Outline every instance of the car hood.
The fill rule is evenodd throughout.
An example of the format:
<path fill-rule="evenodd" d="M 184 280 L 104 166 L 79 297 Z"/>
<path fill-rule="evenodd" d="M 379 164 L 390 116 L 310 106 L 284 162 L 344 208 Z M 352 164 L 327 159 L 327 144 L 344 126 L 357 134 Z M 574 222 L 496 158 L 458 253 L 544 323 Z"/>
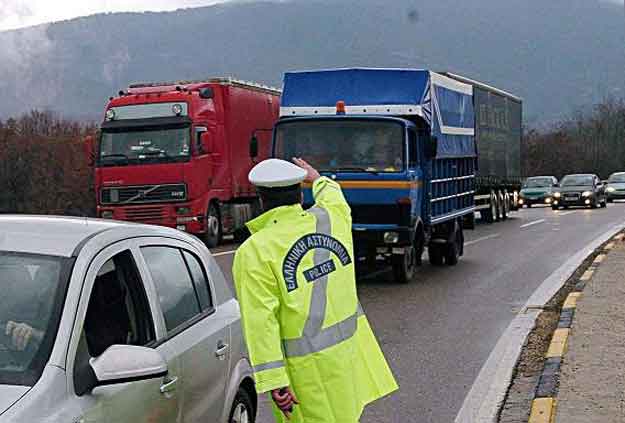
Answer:
<path fill-rule="evenodd" d="M 561 192 L 578 192 L 589 191 L 593 192 L 594 190 L 592 186 L 565 186 L 567 187 L 562 187 L 558 190 Z"/>
<path fill-rule="evenodd" d="M 625 189 L 625 183 L 620 183 L 621 182 L 617 183 L 610 183 L 609 182 L 608 187 L 612 187 L 616 189 L 622 190 Z"/>
<path fill-rule="evenodd" d="M 30 387 L 19 386 L 9 385 L 0 385 L 0 415 L 6 411 L 22 397 L 30 390 Z"/>

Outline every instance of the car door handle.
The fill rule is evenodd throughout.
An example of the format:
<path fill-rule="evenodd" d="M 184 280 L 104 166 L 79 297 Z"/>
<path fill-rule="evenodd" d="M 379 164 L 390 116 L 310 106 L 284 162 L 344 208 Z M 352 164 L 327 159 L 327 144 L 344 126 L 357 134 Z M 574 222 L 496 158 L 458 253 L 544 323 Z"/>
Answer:
<path fill-rule="evenodd" d="M 226 357 L 225 356 L 229 349 L 229 345 L 220 343 L 217 348 L 215 352 L 216 357 L 222 360 Z"/>
<path fill-rule="evenodd" d="M 174 377 L 172 378 L 164 381 L 160 388 L 160 393 L 165 394 L 173 391 L 177 388 L 176 387 L 178 381 L 178 377 Z"/>

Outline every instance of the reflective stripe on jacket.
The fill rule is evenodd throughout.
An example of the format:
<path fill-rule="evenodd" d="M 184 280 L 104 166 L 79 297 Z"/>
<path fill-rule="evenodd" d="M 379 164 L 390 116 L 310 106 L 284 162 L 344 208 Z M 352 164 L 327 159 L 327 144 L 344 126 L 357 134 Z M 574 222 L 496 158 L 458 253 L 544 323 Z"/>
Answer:
<path fill-rule="evenodd" d="M 253 235 L 236 252 L 233 271 L 236 290 L 241 307 L 243 328 L 259 393 L 290 385 L 301 404 L 295 407 L 291 422 L 324 423 L 332 422 L 349 423 L 357 422 L 365 405 L 396 390 L 397 385 L 357 299 L 350 210 L 337 183 L 327 178 L 320 178 L 313 184 L 314 207 L 305 211 L 298 205 L 275 208 L 247 224 Z M 277 421 L 283 421 L 281 414 L 276 412 Z"/>

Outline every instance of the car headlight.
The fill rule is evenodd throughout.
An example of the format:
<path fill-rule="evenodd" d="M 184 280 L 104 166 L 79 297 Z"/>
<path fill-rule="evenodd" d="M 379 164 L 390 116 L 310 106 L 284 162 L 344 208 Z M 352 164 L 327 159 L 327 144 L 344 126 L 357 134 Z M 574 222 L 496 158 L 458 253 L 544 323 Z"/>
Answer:
<path fill-rule="evenodd" d="M 608 187 L 606 188 L 607 192 L 614 192 L 615 190 L 615 188 L 613 187 Z"/>
<path fill-rule="evenodd" d="M 583 197 L 590 197 L 592 194 L 592 192 L 588 191 L 584 191 L 582 194 Z"/>
<path fill-rule="evenodd" d="M 561 197 L 561 193 L 560 192 L 556 192 L 552 195 L 556 198 L 560 198 Z"/>

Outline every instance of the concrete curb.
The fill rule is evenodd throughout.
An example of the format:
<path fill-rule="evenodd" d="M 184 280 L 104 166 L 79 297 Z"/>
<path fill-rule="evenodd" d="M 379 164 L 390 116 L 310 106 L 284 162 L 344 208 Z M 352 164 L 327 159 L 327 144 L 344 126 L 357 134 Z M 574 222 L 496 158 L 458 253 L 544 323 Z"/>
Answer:
<path fill-rule="evenodd" d="M 607 253 L 614 248 L 615 242 L 609 242 L 594 260 L 576 285 L 574 289 L 567 297 L 562 307 L 557 328 L 554 332 L 547 352 L 545 356 L 546 360 L 534 394 L 528 423 L 554 423 L 555 419 L 561 364 L 566 351 L 569 334 L 577 304 L 577 300 L 581 296 L 586 284 L 590 282 L 596 269 L 605 259 Z M 613 240 L 622 241 L 624 237 L 624 233 L 620 233 Z"/>
<path fill-rule="evenodd" d="M 545 306 L 558 292 L 586 259 L 597 249 L 625 228 L 625 222 L 614 226 L 594 240 L 567 261 L 547 278 L 543 282 L 526 303 L 521 312 L 516 316 L 502 335 L 480 371 L 455 418 L 453 423 L 494 423 L 498 420 L 500 409 L 504 401 L 512 379 L 513 373 L 528 336 L 534 327 L 537 318 Z"/>

